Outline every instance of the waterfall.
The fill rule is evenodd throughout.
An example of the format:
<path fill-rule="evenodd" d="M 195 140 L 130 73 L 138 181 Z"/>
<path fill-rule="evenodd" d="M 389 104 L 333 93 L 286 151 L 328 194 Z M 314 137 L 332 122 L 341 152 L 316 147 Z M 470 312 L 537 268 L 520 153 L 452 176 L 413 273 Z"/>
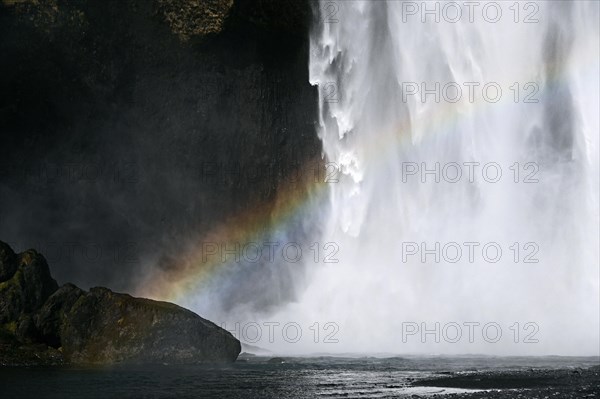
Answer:
<path fill-rule="evenodd" d="M 485 2 L 322 1 L 315 6 L 317 20 L 311 33 L 310 82 L 319 87 L 319 132 L 326 160 L 339 171 L 338 178 L 328 186 L 330 207 L 324 220 L 322 241 L 338 245 L 337 263 L 315 264 L 310 285 L 298 302 L 287 307 L 279 317 L 311 323 L 335 323 L 336 341 L 318 346 L 288 345 L 289 351 L 424 353 L 555 354 L 598 354 L 599 308 L 598 118 L 599 100 L 599 5 L 595 1 Z"/>

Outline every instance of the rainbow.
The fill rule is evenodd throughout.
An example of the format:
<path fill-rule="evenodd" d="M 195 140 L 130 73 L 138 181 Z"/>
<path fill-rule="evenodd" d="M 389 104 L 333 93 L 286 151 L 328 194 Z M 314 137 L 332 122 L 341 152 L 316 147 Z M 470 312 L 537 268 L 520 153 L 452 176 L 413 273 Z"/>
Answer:
<path fill-rule="evenodd" d="M 325 198 L 329 192 L 329 185 L 318 171 L 322 171 L 323 159 L 313 159 L 310 163 L 321 169 L 310 169 L 309 174 L 299 168 L 294 175 L 299 176 L 299 180 L 291 179 L 285 180 L 277 192 L 273 200 L 254 204 L 241 213 L 232 216 L 200 237 L 190 251 L 179 257 L 167 270 L 157 269 L 150 276 L 137 290 L 138 295 L 150 298 L 175 302 L 180 302 L 191 293 L 196 293 L 203 285 L 208 283 L 222 271 L 236 261 L 235 257 L 229 257 L 223 262 L 220 256 L 207 256 L 204 252 L 206 242 L 219 245 L 238 244 L 267 241 L 268 234 L 284 227 L 292 226 L 299 215 L 303 215 L 312 210 L 314 204 Z"/>
<path fill-rule="evenodd" d="M 222 271 L 226 270 L 235 260 L 223 262 L 217 255 L 205 260 L 201 243 L 239 243 L 258 242 L 269 233 L 292 226 L 296 221 L 298 216 L 308 213 L 331 193 L 330 184 L 309 174 L 299 173 L 305 179 L 294 182 L 288 182 L 280 187 L 274 199 L 268 202 L 260 202 L 248 207 L 244 212 L 230 217 L 222 223 L 204 234 L 197 240 L 198 244 L 180 256 L 168 270 L 156 268 L 146 280 L 138 287 L 137 294 L 146 297 L 180 303 L 188 296 L 196 294 Z M 460 110 L 456 107 L 463 106 L 460 102 L 456 104 L 447 103 L 438 109 L 435 120 L 429 126 L 421 140 L 433 140 L 453 131 L 460 119 L 467 118 L 489 106 L 498 107 L 499 103 L 489 104 L 482 103 L 483 107 L 472 104 Z M 409 121 L 403 121 L 403 126 L 399 126 L 390 134 L 383 135 L 387 140 L 373 140 L 364 151 L 362 158 L 376 168 L 388 159 L 390 155 L 397 152 L 397 145 L 404 146 L 414 145 Z M 563 83 L 567 71 L 555 66 L 551 66 L 541 90 Z M 590 62 L 580 63 L 577 73 L 580 77 L 598 73 L 598 59 L 590 56 Z M 508 108 L 512 103 L 512 92 L 503 94 L 502 104 Z M 318 159 L 311 161 L 323 166 L 326 160 Z M 582 66 L 589 67 L 589 71 L 583 70 Z M 390 143 L 390 138 L 396 142 Z"/>

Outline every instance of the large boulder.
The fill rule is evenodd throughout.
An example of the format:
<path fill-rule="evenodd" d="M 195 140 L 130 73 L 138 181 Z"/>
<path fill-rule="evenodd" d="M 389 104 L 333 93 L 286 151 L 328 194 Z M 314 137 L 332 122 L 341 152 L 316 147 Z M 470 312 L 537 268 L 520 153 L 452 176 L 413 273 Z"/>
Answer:
<path fill-rule="evenodd" d="M 0 241 L 0 268 L 3 278 L 11 277 L 0 283 L 0 365 L 65 364 L 165 363 L 234 362 L 241 351 L 241 344 L 232 334 L 190 311 L 173 304 L 132 297 L 126 294 L 115 293 L 106 288 L 94 288 L 87 292 L 69 283 L 59 288 L 52 277 L 45 259 L 32 249 L 17 255 L 5 244 Z"/>
<path fill-rule="evenodd" d="M 186 363 L 209 362 L 234 362 L 241 351 L 240 342 L 227 331 L 191 312 L 174 304 L 132 297 L 128 295 L 115 293 L 108 289 L 99 287 L 82 294 L 73 304 L 72 299 L 78 293 L 76 287 L 57 293 L 68 301 L 60 311 L 62 321 L 59 334 L 63 352 L 67 361 L 74 363 L 115 363 L 122 362 L 145 363 Z"/>

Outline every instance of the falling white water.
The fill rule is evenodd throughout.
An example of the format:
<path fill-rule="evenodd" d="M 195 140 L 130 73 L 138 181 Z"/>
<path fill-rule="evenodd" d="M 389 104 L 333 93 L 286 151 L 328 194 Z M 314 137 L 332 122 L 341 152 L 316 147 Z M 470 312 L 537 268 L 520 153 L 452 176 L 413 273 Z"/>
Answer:
<path fill-rule="evenodd" d="M 268 320 L 297 322 L 303 329 L 303 340 L 293 344 L 276 339 L 271 347 L 283 352 L 455 353 L 599 355 L 599 200 L 598 196 L 599 78 L 599 7 L 596 1 L 496 2 L 489 6 L 484 2 L 470 10 L 462 1 L 447 7 L 445 2 L 359 1 L 321 1 L 311 39 L 310 81 L 320 89 L 320 128 L 325 158 L 341 168 L 339 182 L 330 184 L 330 209 L 321 243 L 334 242 L 339 246 L 338 263 L 315 264 L 311 284 L 301 299 Z M 424 244 L 430 250 L 440 243 L 439 262 L 433 254 L 406 255 L 411 243 Z M 462 87 L 462 98 L 454 103 L 457 91 L 441 91 L 451 81 Z M 496 258 L 494 247 L 503 252 L 496 264 L 485 259 L 481 249 L 490 242 L 488 259 Z M 439 103 L 431 93 L 421 100 L 421 88 L 433 89 L 440 83 Z M 493 88 L 482 94 L 482 87 L 490 82 L 503 90 L 499 102 Z M 422 174 L 423 168 L 433 169 L 440 163 L 439 183 L 433 174 Z M 438 321 L 441 331 L 421 336 L 422 326 L 434 331 Z M 472 263 L 466 243 L 477 243 Z M 456 246 L 447 244 L 456 242 L 463 254 L 454 264 Z M 481 328 L 487 323 L 497 323 L 484 335 Z M 469 82 L 480 84 L 474 87 L 472 102 L 469 96 Z M 417 325 L 420 331 L 413 335 L 402 335 Z M 324 336 L 335 331 L 332 342 L 324 343 Z M 463 177 L 454 181 L 458 164 Z M 499 166 L 502 176 L 493 183 Z M 469 322 L 473 327 L 473 336 L 469 338 Z M 458 323 L 462 336 L 456 339 Z M 498 325 L 503 336 L 496 338 Z"/>

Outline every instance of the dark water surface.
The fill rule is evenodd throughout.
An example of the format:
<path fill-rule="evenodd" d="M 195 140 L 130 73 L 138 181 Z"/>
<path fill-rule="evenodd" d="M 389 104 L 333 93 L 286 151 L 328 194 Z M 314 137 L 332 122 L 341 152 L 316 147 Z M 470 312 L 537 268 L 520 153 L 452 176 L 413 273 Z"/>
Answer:
<path fill-rule="evenodd" d="M 538 357 L 534 358 L 516 357 L 404 357 L 378 358 L 366 357 L 358 358 L 324 357 L 272 359 L 265 357 L 244 358 L 232 365 L 146 366 L 116 366 L 108 368 L 0 368 L 0 398 L 182 398 L 338 398 L 400 398 L 414 395 L 425 396 L 443 393 L 466 393 L 470 390 L 410 386 L 411 382 L 434 376 L 467 371 L 501 371 L 505 370 L 585 368 L 599 364 L 596 357 Z"/>

